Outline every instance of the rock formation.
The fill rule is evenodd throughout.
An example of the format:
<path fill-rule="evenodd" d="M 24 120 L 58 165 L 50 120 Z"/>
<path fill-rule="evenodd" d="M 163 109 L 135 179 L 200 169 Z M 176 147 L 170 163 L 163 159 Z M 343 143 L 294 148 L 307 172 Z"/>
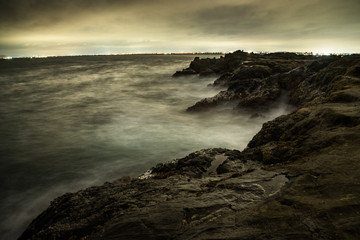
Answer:
<path fill-rule="evenodd" d="M 209 110 L 222 102 L 237 101 L 234 111 L 258 111 L 265 108 L 275 101 L 284 90 L 288 93 L 290 102 L 297 107 L 296 111 L 265 123 L 260 131 L 249 143 L 246 149 L 242 151 L 223 149 L 207 149 L 192 153 L 184 158 L 157 165 L 139 178 L 124 177 L 114 182 L 63 195 L 52 202 L 49 208 L 37 217 L 29 226 L 19 239 L 360 239 L 360 55 L 338 57 L 334 56 L 324 57 L 303 56 L 287 53 L 261 55 L 244 53 L 240 51 L 220 59 L 208 60 L 195 59 L 187 70 L 175 74 L 211 72 L 222 75 L 213 84 L 227 86 L 227 90 L 221 92 L 215 97 L 203 100 L 191 107 L 189 111 Z"/>

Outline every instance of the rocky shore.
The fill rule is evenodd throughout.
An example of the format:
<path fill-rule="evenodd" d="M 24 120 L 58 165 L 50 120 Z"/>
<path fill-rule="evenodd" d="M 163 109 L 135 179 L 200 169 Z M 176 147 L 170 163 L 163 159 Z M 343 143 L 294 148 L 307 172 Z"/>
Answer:
<path fill-rule="evenodd" d="M 218 148 L 200 150 L 180 159 L 157 165 L 139 178 L 124 177 L 114 182 L 64 195 L 54 200 L 47 210 L 34 219 L 19 239 L 208 239 L 360 239 L 360 55 L 342 56 L 308 56 L 291 53 L 256 54 L 238 51 L 218 59 L 194 59 L 188 68 L 174 74 L 174 78 L 192 74 L 204 76 L 215 74 L 220 76 L 212 85 L 226 87 L 214 97 L 205 99 L 188 108 L 189 112 L 208 111 L 228 103 L 234 104 L 234 112 L 247 112 L 257 118 L 281 98 L 296 107 L 293 112 L 265 123 L 259 133 L 254 136 L 245 150 L 241 151 Z"/>

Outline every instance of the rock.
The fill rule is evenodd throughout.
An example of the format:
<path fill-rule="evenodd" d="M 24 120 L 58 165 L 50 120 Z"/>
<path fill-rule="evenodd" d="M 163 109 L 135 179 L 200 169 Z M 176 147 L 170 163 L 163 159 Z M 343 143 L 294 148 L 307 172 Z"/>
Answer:
<path fill-rule="evenodd" d="M 214 86 L 225 86 L 229 88 L 225 92 L 223 91 L 214 97 L 205 99 L 188 108 L 188 111 L 202 111 L 225 104 L 223 102 L 233 102 L 238 101 L 236 108 L 246 110 L 262 110 L 275 102 L 281 95 L 282 90 L 292 91 L 291 96 L 294 96 L 291 102 L 299 104 L 301 100 L 297 99 L 295 88 L 306 77 L 310 76 L 314 72 L 308 73 L 307 68 L 304 68 L 307 64 L 311 64 L 314 59 L 313 57 L 306 57 L 285 53 L 262 55 L 241 52 L 225 56 L 224 61 L 218 64 L 228 70 L 214 82 Z"/>
<path fill-rule="evenodd" d="M 173 76 L 173 77 L 177 77 L 186 75 L 195 74 L 199 74 L 202 76 L 206 76 L 214 74 L 219 74 L 222 69 L 222 63 L 224 62 L 224 58 L 210 58 L 200 59 L 199 57 L 195 57 L 193 61 L 191 62 L 189 67 L 181 71 L 177 71 Z"/>
<path fill-rule="evenodd" d="M 188 108 L 187 109 L 188 112 L 197 112 L 202 111 L 209 110 L 209 107 L 224 107 L 228 106 L 233 107 L 233 105 L 237 104 L 237 100 L 238 98 L 235 92 L 229 91 L 221 91 L 215 96 L 211 98 L 207 98 L 203 99 L 195 104 L 195 105 Z"/>
<path fill-rule="evenodd" d="M 285 173 L 275 169 L 269 170 L 262 169 L 261 164 L 254 162 L 237 163 L 243 166 L 229 173 L 219 175 L 210 170 L 213 162 L 217 156 L 223 156 L 222 161 L 228 158 L 235 159 L 241 152 L 224 149 L 208 149 L 193 153 L 184 158 L 165 164 L 161 164 L 152 169 L 153 177 L 141 180 L 137 179 L 128 179 L 90 188 L 74 193 L 65 195 L 54 200 L 48 209 L 32 222 L 28 228 L 19 239 L 159 239 L 188 239 L 193 237 L 197 234 L 194 230 L 206 229 L 210 226 L 216 226 L 223 217 L 245 208 L 259 204 L 280 190 L 288 180 Z"/>
<path fill-rule="evenodd" d="M 283 53 L 285 54 L 266 55 L 261 57 L 254 55 L 246 57 L 247 61 L 242 63 L 238 68 L 229 73 L 224 74 L 214 82 L 214 86 L 228 86 L 227 90 L 220 93 L 212 98 L 205 99 L 188 108 L 188 111 L 204 111 L 228 102 L 238 101 L 236 108 L 242 110 L 248 111 L 250 110 L 259 113 L 268 107 L 279 99 L 283 90 L 289 93 L 289 103 L 299 107 L 304 106 L 313 101 L 322 101 L 328 88 L 339 82 L 339 79 L 344 76 L 353 77 L 357 70 L 356 56 L 348 56 L 341 58 L 336 56 L 320 57 L 303 57 L 296 55 Z M 331 99 L 343 99 L 343 101 L 351 101 L 359 96 L 353 92 L 341 92 L 337 97 L 333 95 Z M 289 58 L 293 61 L 283 60 Z M 268 61 L 273 60 L 272 64 Z M 292 60 L 297 59 L 297 61 Z"/>
<path fill-rule="evenodd" d="M 350 68 L 347 74 L 348 75 L 355 77 L 360 78 L 360 66 L 353 66 L 355 67 Z"/>
<path fill-rule="evenodd" d="M 212 69 L 208 68 L 204 70 L 199 73 L 200 76 L 208 76 L 215 75 L 215 73 Z"/>
<path fill-rule="evenodd" d="M 172 76 L 175 77 L 190 75 L 198 74 L 197 73 L 195 70 L 187 68 L 188 69 L 183 69 L 182 71 L 178 71 Z"/>

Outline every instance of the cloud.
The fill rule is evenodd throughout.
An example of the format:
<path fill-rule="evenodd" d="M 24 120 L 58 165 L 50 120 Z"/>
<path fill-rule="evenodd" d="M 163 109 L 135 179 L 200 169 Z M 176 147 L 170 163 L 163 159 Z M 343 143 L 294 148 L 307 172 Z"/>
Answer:
<path fill-rule="evenodd" d="M 110 42 L 122 42 L 135 43 L 132 47 L 127 43 L 128 49 L 135 49 L 139 42 L 150 41 L 146 48 L 151 50 L 151 43 L 156 50 L 169 48 L 189 50 L 200 46 L 202 50 L 206 49 L 210 51 L 217 46 L 229 46 L 222 50 L 235 50 L 239 47 L 260 44 L 272 50 L 281 46 L 290 46 L 288 50 L 298 45 L 311 44 L 313 40 L 339 46 L 343 42 L 359 45 L 360 33 L 360 2 L 356 0 L 274 0 L 270 1 L 260 0 L 160 0 L 149 1 L 143 0 L 13 0 L 0 0 L 0 44 L 6 47 L 6 44 L 22 46 L 29 44 L 33 46 L 50 45 L 57 46 L 67 44 L 76 46 L 86 44 L 91 52 L 91 44 L 104 46 Z"/>
<path fill-rule="evenodd" d="M 102 1 L 92 0 L 10 0 L 12 1 L 2 0 L 0 3 L 0 25 L 3 29 L 18 28 L 27 28 L 32 27 L 34 28 L 55 26 L 60 23 L 67 23 L 73 21 L 72 24 L 76 24 L 75 20 L 92 15 L 102 15 L 117 8 L 121 12 L 128 11 L 126 10 L 144 4 L 145 0 L 106 0 Z"/>
<path fill-rule="evenodd" d="M 207 35 L 212 37 L 221 36 L 229 38 L 240 38 L 244 39 L 253 38 L 285 39 L 308 38 L 325 38 L 332 37 L 340 38 L 347 34 L 359 36 L 360 22 L 360 14 L 357 13 L 360 9 L 360 5 L 358 1 L 352 0 L 346 2 L 334 0 L 326 1 L 321 0 L 313 1 L 295 1 L 291 0 L 285 1 L 273 0 L 275 1 L 254 1 L 250 3 L 242 4 L 230 4 L 218 5 L 200 9 L 186 16 L 186 26 L 195 34 Z"/>
<path fill-rule="evenodd" d="M 224 35 L 238 35 L 250 33 L 254 33 L 264 31 L 274 22 L 276 14 L 274 11 L 269 11 L 267 12 L 259 9 L 257 5 L 242 5 L 238 6 L 236 5 L 232 6 L 226 5 L 224 6 L 217 6 L 213 8 L 203 9 L 196 13 L 190 18 L 191 22 L 190 25 L 206 34 Z"/>

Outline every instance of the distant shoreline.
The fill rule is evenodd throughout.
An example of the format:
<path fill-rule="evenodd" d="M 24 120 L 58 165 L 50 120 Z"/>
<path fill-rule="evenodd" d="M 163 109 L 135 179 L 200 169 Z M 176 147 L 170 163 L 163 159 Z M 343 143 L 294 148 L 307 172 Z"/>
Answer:
<path fill-rule="evenodd" d="M 182 52 L 178 53 L 121 53 L 101 54 L 87 54 L 81 55 L 83 54 L 75 55 L 71 55 L 55 56 L 49 55 L 51 56 L 29 56 L 13 57 L 2 55 L 0 58 L 0 60 L 21 59 L 48 58 L 69 57 L 80 57 L 101 56 L 135 56 L 154 55 L 152 56 L 161 55 L 224 55 L 228 53 L 229 52 Z"/>
<path fill-rule="evenodd" d="M 47 58 L 70 57 L 79 57 L 102 56 L 143 56 L 172 55 L 225 55 L 233 52 L 161 52 L 159 53 L 119 53 L 97 54 L 82 54 L 66 55 L 54 56 L 56 55 L 43 56 L 39 55 L 33 56 L 27 56 L 13 57 L 4 55 L 0 55 L 0 60 L 23 59 L 28 59 Z M 263 51 L 257 52 L 259 51 L 251 52 L 253 51 L 248 51 L 248 53 L 266 54 L 275 53 L 293 53 L 299 55 L 327 56 L 330 55 L 344 56 L 351 55 L 360 54 L 360 53 L 326 53 L 304 52 L 297 52 L 279 51 L 271 52 Z"/>

